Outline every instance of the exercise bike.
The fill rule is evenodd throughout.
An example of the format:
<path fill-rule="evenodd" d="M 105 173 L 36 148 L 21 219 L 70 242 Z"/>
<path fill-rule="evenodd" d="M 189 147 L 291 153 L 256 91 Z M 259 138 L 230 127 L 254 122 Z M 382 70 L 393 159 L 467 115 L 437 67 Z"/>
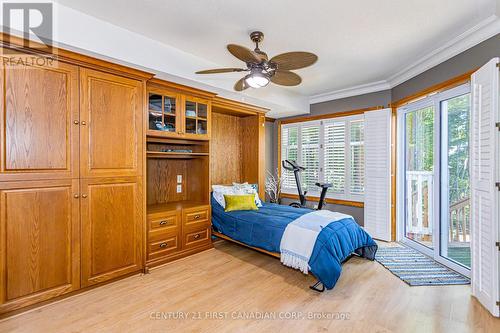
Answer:
<path fill-rule="evenodd" d="M 289 205 L 296 208 L 306 208 L 307 201 L 306 198 L 307 191 L 302 191 L 302 188 L 300 178 L 300 172 L 307 169 L 298 165 L 296 161 L 290 160 L 283 160 L 282 163 L 283 168 L 294 173 L 296 184 L 298 190 L 299 196 L 299 202 L 294 202 Z M 318 183 L 320 182 L 314 184 L 321 188 L 321 192 L 317 210 L 321 210 L 323 207 L 327 189 L 333 186 L 331 183 Z"/>

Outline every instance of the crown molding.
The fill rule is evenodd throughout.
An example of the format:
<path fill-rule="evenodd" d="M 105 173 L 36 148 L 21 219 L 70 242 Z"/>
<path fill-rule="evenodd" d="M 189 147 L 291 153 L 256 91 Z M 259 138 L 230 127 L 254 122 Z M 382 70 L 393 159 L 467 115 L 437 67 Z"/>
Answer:
<path fill-rule="evenodd" d="M 500 33 L 500 18 L 495 15 L 492 15 L 466 31 L 446 43 L 432 52 L 427 52 L 416 62 L 394 74 L 387 79 L 392 88 L 440 64 L 463 52 L 484 41 Z"/>
<path fill-rule="evenodd" d="M 391 88 L 387 81 L 383 80 L 351 87 L 339 90 L 313 95 L 310 98 L 310 104 L 314 104 L 334 100 L 354 96 L 376 92 L 389 89 Z"/>
<path fill-rule="evenodd" d="M 417 61 L 387 78 L 387 79 L 351 87 L 310 96 L 310 104 L 314 104 L 349 97 L 391 89 L 396 86 L 438 65 L 484 41 L 500 33 L 500 19 L 497 15 L 492 15 L 453 39 L 443 45 L 432 52 L 428 52 Z"/>

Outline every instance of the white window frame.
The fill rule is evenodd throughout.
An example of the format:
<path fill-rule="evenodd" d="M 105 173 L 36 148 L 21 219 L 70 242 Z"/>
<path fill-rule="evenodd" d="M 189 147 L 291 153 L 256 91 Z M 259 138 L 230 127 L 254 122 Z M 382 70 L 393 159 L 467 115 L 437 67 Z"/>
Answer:
<path fill-rule="evenodd" d="M 354 120 L 364 120 L 364 114 L 362 114 L 349 116 L 337 117 L 321 120 L 282 124 L 280 133 L 282 133 L 284 129 L 294 128 L 298 128 L 298 143 L 297 162 L 300 166 L 302 163 L 302 139 L 301 130 L 302 126 L 318 125 L 320 129 L 320 143 L 319 164 L 320 166 L 318 182 L 324 182 L 324 158 L 325 154 L 324 125 L 337 122 L 345 122 L 345 147 L 345 170 L 344 193 L 334 193 L 328 190 L 326 197 L 331 199 L 360 202 L 364 202 L 364 194 L 354 194 L 350 193 L 351 171 L 350 165 L 351 157 L 350 126 L 350 122 Z M 314 189 L 309 188 L 307 194 L 308 196 L 319 197 L 320 193 L 319 187 L 315 187 Z M 291 188 L 282 188 L 282 193 L 287 194 L 298 194 L 296 186 Z M 280 136 L 281 151 L 279 164 L 281 165 L 283 158 L 283 143 Z"/>

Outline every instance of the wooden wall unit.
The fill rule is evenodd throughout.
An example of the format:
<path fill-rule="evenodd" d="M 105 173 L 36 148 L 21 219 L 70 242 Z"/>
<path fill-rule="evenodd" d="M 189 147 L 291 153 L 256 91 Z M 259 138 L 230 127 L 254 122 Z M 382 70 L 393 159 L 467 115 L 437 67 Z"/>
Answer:
<path fill-rule="evenodd" d="M 207 249 L 211 248 L 210 167 L 216 183 L 238 181 L 259 182 L 261 197 L 264 192 L 264 109 L 221 98 L 214 98 L 215 94 L 182 85 L 155 79 L 149 73 L 59 49 L 56 60 L 52 58 L 43 65 L 17 65 L 13 67 L 3 60 L 0 66 L 1 109 L 0 120 L 0 317 L 60 297 Z M 172 97 L 176 105 L 175 131 L 171 133 L 150 128 L 150 92 Z M 36 51 L 24 47 L 23 39 L 13 37 L 10 41 L 16 50 L 40 56 Z M 181 193 L 177 192 L 177 175 L 182 176 Z M 212 102 L 216 107 L 216 114 L 212 120 Z M 188 133 L 191 124 L 196 124 L 195 132 Z M 169 109 L 162 101 L 161 112 Z M 0 33 L 0 43 L 7 36 Z"/>
<path fill-rule="evenodd" d="M 146 248 L 146 267 L 153 267 L 212 247 L 210 230 L 209 181 L 209 147 L 211 120 L 211 102 L 212 94 L 161 80 L 150 80 L 147 89 L 148 96 L 155 94 L 155 99 L 162 101 L 161 110 L 164 118 L 168 117 L 171 124 L 169 128 L 175 126 L 176 131 L 151 130 L 151 119 L 156 119 L 150 114 L 156 114 L 160 108 L 156 105 L 147 102 L 148 126 L 146 144 L 147 231 Z M 186 121 L 206 122 L 207 133 L 188 133 Z M 168 112 L 165 112 L 165 98 L 175 98 L 175 109 L 172 103 L 169 99 Z M 198 113 L 198 103 L 204 105 L 203 114 Z M 196 112 L 194 117 L 186 112 L 190 108 Z M 179 185 L 181 192 L 176 191 Z M 182 180 L 178 181 L 178 175 Z"/>
<path fill-rule="evenodd" d="M 259 187 L 259 195 L 263 198 L 265 194 L 265 113 L 269 110 L 217 97 L 215 97 L 212 106 L 212 132 L 210 162 L 211 184 L 230 184 L 234 182 L 242 182 L 257 183 Z"/>
<path fill-rule="evenodd" d="M 82 56 L 71 58 L 72 53 L 63 52 L 62 61 L 47 61 L 44 65 L 10 64 L 2 60 L 0 85 L 2 89 L 0 126 L 0 315 L 76 291 L 87 286 L 139 271 L 143 268 L 144 205 L 143 182 L 144 133 L 143 129 L 145 81 L 150 74 L 115 65 Z"/>

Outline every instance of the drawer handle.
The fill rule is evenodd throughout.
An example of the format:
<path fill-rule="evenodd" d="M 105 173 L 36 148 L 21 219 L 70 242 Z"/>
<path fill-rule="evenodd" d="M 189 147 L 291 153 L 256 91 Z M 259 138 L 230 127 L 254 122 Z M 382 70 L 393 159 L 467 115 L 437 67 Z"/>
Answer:
<path fill-rule="evenodd" d="M 167 247 L 168 243 L 167 245 L 167 242 L 164 242 L 159 245 L 160 248 L 164 248 Z"/>
<path fill-rule="evenodd" d="M 200 234 L 196 234 L 194 237 L 194 239 L 196 239 L 200 238 Z"/>
<path fill-rule="evenodd" d="M 159 225 L 165 225 L 169 222 L 167 220 L 163 220 L 159 222 Z"/>
<path fill-rule="evenodd" d="M 199 215 L 196 215 L 195 214 L 194 219 L 198 219 L 202 216 Z"/>

